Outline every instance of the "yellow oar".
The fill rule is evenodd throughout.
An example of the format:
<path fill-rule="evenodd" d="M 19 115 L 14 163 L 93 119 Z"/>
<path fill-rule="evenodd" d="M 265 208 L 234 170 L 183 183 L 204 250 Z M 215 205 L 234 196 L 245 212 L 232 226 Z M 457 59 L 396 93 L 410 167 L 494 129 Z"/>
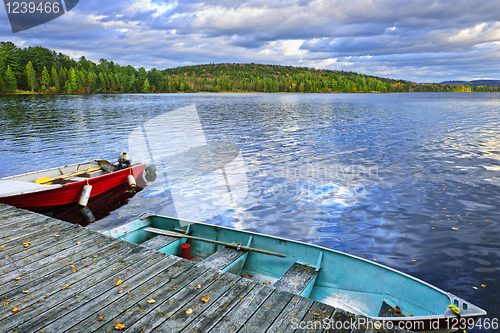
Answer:
<path fill-rule="evenodd" d="M 52 183 L 52 182 L 56 180 L 68 178 L 90 172 L 96 171 L 102 169 L 99 167 L 91 169 L 91 167 L 90 167 L 82 169 L 67 174 L 52 178 L 48 177 L 44 177 L 40 178 L 35 181 L 38 184 L 43 184 L 48 185 Z"/>

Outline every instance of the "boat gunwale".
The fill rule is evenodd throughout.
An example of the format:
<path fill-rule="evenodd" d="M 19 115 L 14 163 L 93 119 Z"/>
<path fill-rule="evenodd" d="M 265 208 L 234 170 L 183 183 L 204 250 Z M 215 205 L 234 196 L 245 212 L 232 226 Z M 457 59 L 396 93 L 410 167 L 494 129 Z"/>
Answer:
<path fill-rule="evenodd" d="M 296 240 L 288 239 L 246 230 L 240 230 L 233 228 L 188 220 L 147 212 L 145 212 L 136 219 L 127 222 L 120 226 L 103 232 L 110 232 L 110 236 L 112 230 L 118 229 L 133 222 L 145 220 L 151 217 L 157 217 L 164 218 L 196 224 L 199 224 L 211 227 L 215 227 L 233 231 L 238 231 L 248 234 L 272 238 L 281 241 L 297 243 L 299 244 L 316 248 L 320 250 L 326 250 L 340 255 L 344 255 L 354 259 L 360 260 L 365 262 L 396 273 L 422 284 L 435 290 L 448 297 L 451 306 L 455 299 L 462 302 L 465 302 L 478 309 L 478 312 L 464 313 L 460 317 L 467 318 L 487 315 L 487 311 L 449 292 L 447 292 L 427 282 L 403 272 L 387 266 L 355 255 L 309 243 Z M 390 317 L 383 317 L 367 316 L 373 319 L 381 321 L 384 320 L 392 320 L 397 321 L 404 320 L 408 321 L 446 319 L 448 318 L 443 311 L 443 314 L 438 314 L 422 316 Z M 116 235 L 112 237 L 118 237 L 134 230 L 132 230 L 130 230 Z M 135 230 L 142 229 L 146 226 L 144 226 L 134 229 Z"/>

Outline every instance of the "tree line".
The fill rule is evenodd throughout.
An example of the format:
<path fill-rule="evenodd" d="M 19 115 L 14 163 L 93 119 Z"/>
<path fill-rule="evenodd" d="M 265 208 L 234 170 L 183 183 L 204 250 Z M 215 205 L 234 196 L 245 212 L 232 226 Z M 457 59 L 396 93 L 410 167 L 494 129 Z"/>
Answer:
<path fill-rule="evenodd" d="M 20 48 L 11 42 L 1 42 L 0 51 L 0 93 L 14 93 L 19 90 L 51 94 L 137 93 L 164 92 L 302 92 L 306 93 L 331 92 L 382 92 L 471 91 L 500 91 L 498 87 L 478 87 L 429 84 L 418 84 L 402 80 L 395 80 L 342 71 L 322 70 L 301 67 L 255 64 L 210 64 L 180 67 L 160 70 L 155 68 L 148 70 L 142 67 L 138 69 L 131 66 L 121 66 L 117 63 L 101 58 L 97 64 L 88 60 L 83 56 L 77 61 L 65 55 L 40 46 Z"/>

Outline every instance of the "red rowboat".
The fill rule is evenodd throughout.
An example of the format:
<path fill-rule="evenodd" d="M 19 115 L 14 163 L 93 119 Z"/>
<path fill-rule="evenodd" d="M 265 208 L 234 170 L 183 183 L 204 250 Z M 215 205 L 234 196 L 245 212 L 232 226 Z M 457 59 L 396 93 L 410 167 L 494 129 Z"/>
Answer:
<path fill-rule="evenodd" d="M 84 163 L 71 165 L 2 178 L 0 180 L 0 203 L 2 203 L 22 208 L 36 208 L 62 205 L 79 202 L 81 195 L 85 185 L 91 185 L 90 198 L 95 196 L 128 182 L 128 176 L 131 175 L 136 179 L 141 177 L 146 165 L 138 163 L 134 164 L 127 168 L 121 169 L 107 161 L 102 160 Z"/>

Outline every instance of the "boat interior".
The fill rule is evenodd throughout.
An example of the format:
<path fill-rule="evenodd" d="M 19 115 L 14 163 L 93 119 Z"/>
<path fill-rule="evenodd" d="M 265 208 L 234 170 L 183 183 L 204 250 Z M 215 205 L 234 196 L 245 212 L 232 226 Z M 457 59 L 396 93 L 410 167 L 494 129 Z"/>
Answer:
<path fill-rule="evenodd" d="M 273 286 L 278 289 L 306 297 L 359 314 L 374 317 L 400 317 L 443 315 L 450 304 L 454 304 L 460 308 L 462 315 L 472 314 L 482 310 L 467 302 L 415 278 L 370 261 L 339 252 L 308 244 L 196 222 L 182 220 L 154 215 L 146 215 L 140 219 L 106 232 L 106 234 L 158 251 L 182 257 L 182 244 L 190 244 L 190 260 L 198 261 L 198 265 L 230 272 Z M 239 245 L 284 254 L 286 258 L 273 255 L 235 249 Z M 231 247 L 214 244 L 205 240 L 233 243 Z M 162 230 L 178 232 L 179 237 L 161 234 Z M 200 237 L 206 240 L 182 238 L 183 235 Z"/>

